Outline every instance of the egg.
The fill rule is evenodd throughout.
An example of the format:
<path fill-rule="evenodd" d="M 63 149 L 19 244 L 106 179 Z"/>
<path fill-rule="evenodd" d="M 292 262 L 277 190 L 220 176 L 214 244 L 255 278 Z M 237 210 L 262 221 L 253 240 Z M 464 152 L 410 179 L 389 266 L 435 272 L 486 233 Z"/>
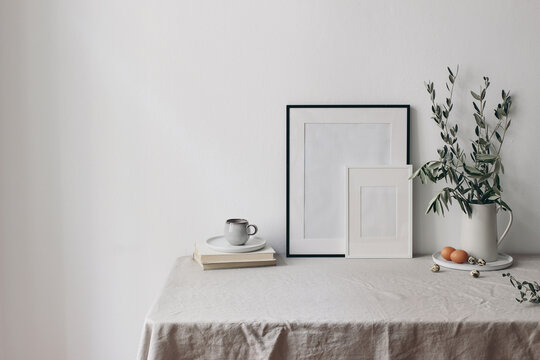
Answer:
<path fill-rule="evenodd" d="M 434 272 L 438 272 L 440 270 L 440 266 L 436 264 L 433 264 L 431 267 L 431 271 Z"/>
<path fill-rule="evenodd" d="M 450 261 L 451 259 L 451 255 L 455 250 L 455 248 L 447 246 L 448 247 L 444 247 L 441 251 L 441 256 L 445 259 Z"/>
<path fill-rule="evenodd" d="M 468 253 L 466 251 L 462 250 L 456 250 L 451 253 L 451 260 L 456 263 L 463 263 L 467 261 L 469 257 Z"/>
<path fill-rule="evenodd" d="M 475 278 L 478 278 L 480 276 L 480 272 L 477 270 L 472 270 L 470 273 L 471 276 Z"/>

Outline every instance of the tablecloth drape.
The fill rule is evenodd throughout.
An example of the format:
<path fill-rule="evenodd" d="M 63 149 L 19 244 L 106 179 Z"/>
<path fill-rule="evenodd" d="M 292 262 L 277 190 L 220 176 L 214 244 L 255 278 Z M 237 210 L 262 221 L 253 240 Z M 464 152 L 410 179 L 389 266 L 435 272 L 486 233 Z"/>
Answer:
<path fill-rule="evenodd" d="M 540 280 L 540 256 L 518 256 L 512 269 L 492 272 L 482 272 L 479 279 L 472 278 L 468 272 L 441 269 L 439 273 L 430 273 L 431 258 L 370 260 L 364 259 L 279 258 L 277 267 L 204 271 L 189 257 L 178 258 L 162 292 L 146 317 L 138 353 L 138 360 L 199 359 L 511 359 L 540 359 L 540 305 L 520 304 L 515 301 L 517 292 L 501 274 L 509 270 L 519 279 Z"/>

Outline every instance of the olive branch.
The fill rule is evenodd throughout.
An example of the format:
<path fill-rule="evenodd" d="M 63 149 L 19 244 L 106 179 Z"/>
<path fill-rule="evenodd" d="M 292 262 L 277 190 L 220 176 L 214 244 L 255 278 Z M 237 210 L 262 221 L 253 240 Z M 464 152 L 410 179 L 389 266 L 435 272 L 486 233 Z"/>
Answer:
<path fill-rule="evenodd" d="M 490 85 L 489 77 L 483 77 L 484 83 L 478 93 L 472 91 L 476 137 L 471 144 L 472 151 L 468 154 L 470 159 L 460 145 L 458 139 L 458 123 L 451 125 L 449 121 L 453 106 L 452 101 L 455 83 L 459 70 L 459 65 L 454 73 L 448 66 L 448 80 L 446 87 L 448 94 L 444 103 L 436 103 L 436 93 L 433 82 L 426 82 L 425 86 L 430 96 L 432 118 L 441 130 L 440 135 L 444 145 L 437 150 L 439 156 L 438 160 L 428 161 L 412 174 L 411 179 L 418 177 L 424 185 L 428 180 L 434 183 L 444 179 L 449 186 L 444 187 L 429 203 L 426 213 L 432 212 L 443 215 L 452 203 L 452 198 L 458 203 L 462 211 L 470 216 L 472 212 L 471 204 L 484 204 L 497 203 L 505 210 L 511 210 L 509 206 L 501 199 L 502 191 L 499 174 L 504 172 L 500 154 L 507 131 L 511 123 L 509 115 L 512 99 L 509 92 L 502 90 L 502 101 L 494 110 L 495 122 L 492 126 L 485 115 L 486 103 L 486 92 Z"/>
<path fill-rule="evenodd" d="M 510 282 L 515 288 L 519 290 L 520 294 L 520 298 L 515 298 L 520 304 L 527 301 L 533 303 L 540 304 L 540 285 L 536 281 L 532 282 L 524 281 L 520 282 L 515 279 L 510 273 L 505 273 L 501 275 L 504 277 L 509 277 Z"/>

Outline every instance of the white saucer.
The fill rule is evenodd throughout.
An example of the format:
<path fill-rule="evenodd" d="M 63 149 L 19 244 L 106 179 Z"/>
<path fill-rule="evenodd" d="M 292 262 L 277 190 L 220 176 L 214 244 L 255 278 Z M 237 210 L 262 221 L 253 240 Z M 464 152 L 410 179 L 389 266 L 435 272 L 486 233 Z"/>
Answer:
<path fill-rule="evenodd" d="M 230 244 L 223 235 L 219 236 L 212 237 L 206 240 L 206 245 L 210 248 L 217 251 L 221 252 L 232 253 L 239 253 L 252 252 L 258 250 L 266 246 L 266 241 L 259 237 L 251 237 L 244 245 L 236 246 Z"/>
<path fill-rule="evenodd" d="M 446 260 L 442 257 L 440 252 L 435 252 L 432 256 L 434 262 L 439 265 L 447 268 L 466 271 L 475 269 L 479 271 L 491 271 L 504 269 L 510 267 L 513 263 L 513 258 L 509 255 L 503 253 L 499 253 L 496 261 L 488 262 L 483 266 L 476 265 L 472 265 L 467 263 L 458 264 L 451 261 Z"/>

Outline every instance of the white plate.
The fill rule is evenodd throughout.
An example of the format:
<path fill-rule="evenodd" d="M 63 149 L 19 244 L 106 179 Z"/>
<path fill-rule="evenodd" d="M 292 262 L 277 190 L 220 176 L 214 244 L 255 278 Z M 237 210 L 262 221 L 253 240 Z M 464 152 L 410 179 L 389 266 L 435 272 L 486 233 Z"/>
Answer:
<path fill-rule="evenodd" d="M 258 250 L 266 246 L 266 241 L 259 237 L 252 237 L 243 245 L 238 246 L 232 245 L 228 242 L 224 236 L 216 236 L 206 240 L 207 246 L 212 249 L 220 252 L 233 253 L 239 253 L 252 252 Z"/>
<path fill-rule="evenodd" d="M 467 263 L 458 264 L 451 261 L 446 260 L 442 257 L 440 252 L 435 252 L 432 256 L 434 262 L 440 266 L 452 269 L 461 270 L 473 270 L 475 269 L 479 271 L 491 271 L 504 269 L 510 267 L 513 263 L 513 258 L 509 255 L 503 253 L 499 253 L 496 261 L 488 262 L 483 266 L 476 265 L 472 265 Z"/>

